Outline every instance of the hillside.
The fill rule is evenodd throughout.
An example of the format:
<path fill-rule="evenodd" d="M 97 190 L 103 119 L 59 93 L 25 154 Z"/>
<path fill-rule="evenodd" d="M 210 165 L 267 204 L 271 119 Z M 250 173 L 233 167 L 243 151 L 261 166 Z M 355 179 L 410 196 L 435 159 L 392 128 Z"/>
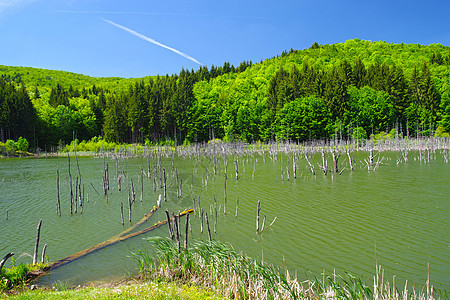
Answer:
<path fill-rule="evenodd" d="M 199 118 L 208 108 L 218 106 L 210 116 L 216 116 L 214 122 L 203 118 L 203 123 L 210 122 L 206 127 L 225 128 L 223 135 L 227 135 L 226 129 L 231 130 L 234 135 L 242 139 L 263 139 L 287 137 L 290 131 L 291 138 L 304 140 L 310 137 L 315 138 L 329 137 L 336 131 L 346 130 L 345 136 L 357 122 L 369 133 L 395 128 L 397 122 L 402 122 L 405 127 L 407 122 L 411 125 L 410 132 L 415 132 L 415 127 L 433 123 L 448 120 L 450 84 L 450 47 L 439 45 L 424 46 L 420 45 L 390 44 L 383 42 L 372 42 L 355 39 L 340 44 L 326 45 L 312 45 L 310 49 L 285 51 L 279 57 L 268 59 L 239 74 L 227 74 L 207 82 L 203 81 L 196 84 L 194 91 Z M 378 114 L 384 115 L 384 120 L 372 119 Z M 410 86 L 414 72 L 415 86 Z M 314 124 L 314 122 L 323 122 L 324 118 L 329 119 L 323 124 Z M 303 101 L 292 102 L 301 97 Z M 371 122 L 367 122 L 367 118 L 372 118 Z M 446 122 L 446 131 L 450 129 Z M 329 108 L 321 111 L 325 107 Z"/>
<path fill-rule="evenodd" d="M 287 138 L 300 141 L 315 138 L 330 138 L 338 132 L 341 136 L 352 137 L 357 127 L 362 137 L 394 129 L 403 134 L 433 134 L 436 130 L 450 132 L 450 47 L 437 44 L 427 46 L 415 44 L 392 44 L 354 39 L 339 44 L 325 45 L 314 44 L 308 49 L 284 52 L 278 56 L 256 63 L 244 62 L 237 68 L 226 62 L 222 67 L 200 67 L 197 71 L 181 70 L 179 74 L 132 79 L 114 78 L 96 78 L 73 73 L 32 68 L 0 66 L 0 96 L 2 111 L 0 118 L 3 139 L 24 136 L 36 146 L 53 145 L 70 141 L 75 133 L 81 140 L 103 135 L 107 140 L 121 142 L 172 139 L 176 132 L 178 140 L 201 141 L 210 139 L 213 131 L 216 137 L 227 140 L 238 139 L 248 141 Z M 28 105 L 17 106 L 11 97 L 11 89 L 25 102 L 32 101 L 34 110 Z M 20 109 L 28 107 L 27 115 L 34 114 L 33 122 L 20 122 Z M 29 99 L 23 94 L 26 89 Z"/>
<path fill-rule="evenodd" d="M 127 87 L 128 85 L 146 78 L 132 78 L 128 79 L 117 77 L 95 77 L 69 72 L 28 67 L 8 66 L 0 65 L 0 76 L 11 81 L 20 82 L 22 81 L 30 92 L 34 92 L 37 86 L 42 96 L 50 92 L 51 88 L 57 84 L 59 84 L 67 88 L 71 85 L 75 88 L 81 89 L 84 88 L 90 88 L 94 85 L 102 88 L 106 88 L 112 91 L 118 92 Z"/>

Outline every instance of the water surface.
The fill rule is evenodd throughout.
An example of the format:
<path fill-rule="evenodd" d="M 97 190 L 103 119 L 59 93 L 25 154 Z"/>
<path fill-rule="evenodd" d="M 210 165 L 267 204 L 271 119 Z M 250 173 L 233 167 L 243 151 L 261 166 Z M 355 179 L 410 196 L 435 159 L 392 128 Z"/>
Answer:
<path fill-rule="evenodd" d="M 396 152 L 381 152 L 384 163 L 374 171 L 366 168 L 364 163 L 367 153 L 359 152 L 353 154 L 357 164 L 354 171 L 350 171 L 346 157 L 342 156 L 339 165 L 340 169 L 346 168 L 341 175 L 330 172 L 325 176 L 317 167 L 322 158 L 317 154 L 314 158 L 316 176 L 312 175 L 304 158 L 298 161 L 296 179 L 292 170 L 292 154 L 248 154 L 238 157 L 239 180 L 235 180 L 235 156 L 227 156 L 227 213 L 224 215 L 224 157 L 217 157 L 215 176 L 213 159 L 180 157 L 162 157 L 161 164 L 167 172 L 168 200 L 156 214 L 141 229 L 165 219 L 165 208 L 176 212 L 197 205 L 199 196 L 201 206 L 210 216 L 216 202 L 218 210 L 217 228 L 213 238 L 231 243 L 234 248 L 269 263 L 288 268 L 301 279 L 319 276 L 324 271 L 341 273 L 345 271 L 361 277 L 371 284 L 376 264 L 383 266 L 387 276 L 396 275 L 396 283 L 406 280 L 417 285 L 425 284 L 429 272 L 431 282 L 438 287 L 450 288 L 450 233 L 448 229 L 450 189 L 450 167 L 438 152 L 430 162 L 419 161 L 417 153 L 410 152 L 409 161 L 395 164 L 400 155 Z M 0 253 L 14 252 L 17 263 L 31 261 L 38 221 L 42 218 L 41 246 L 47 244 L 48 260 L 55 261 L 104 241 L 130 227 L 152 209 L 162 191 L 158 178 L 155 192 L 153 178 L 144 176 L 143 184 L 144 192 L 141 203 L 141 170 L 147 171 L 149 162 L 152 169 L 155 160 L 144 158 L 125 159 L 78 157 L 78 163 L 85 192 L 85 204 L 82 212 L 70 214 L 70 194 L 67 157 L 31 159 L 0 159 L 0 225 L 3 230 L 0 236 Z M 164 226 L 157 230 L 103 249 L 53 271 L 40 279 L 40 284 L 50 284 L 58 280 L 76 284 L 120 278 L 137 272 L 136 266 L 129 253 L 142 248 L 151 249 L 151 243 L 141 238 L 168 235 L 168 228 Z M 127 204 L 132 178 L 137 198 L 132 209 L 132 223 L 128 221 Z M 60 172 L 62 216 L 56 214 L 57 191 L 56 172 L 57 165 Z M 109 166 L 110 189 L 108 198 L 104 197 L 102 182 L 105 163 Z M 207 234 L 200 234 L 200 221 L 197 215 L 191 219 L 192 237 L 207 238 Z M 262 234 L 256 234 L 256 211 L 258 200 L 261 204 L 260 227 L 266 215 L 265 229 Z M 71 172 L 73 182 L 79 175 L 75 158 L 71 156 Z M 182 184 L 182 195 L 177 199 L 175 167 Z M 116 180 L 117 171 L 122 171 L 125 177 L 120 192 Z M 121 225 L 120 202 L 124 203 L 125 225 Z M 239 201 L 238 218 L 234 216 L 238 197 Z M 331 169 L 331 155 L 327 162 Z M 275 216 L 277 220 L 269 227 Z"/>

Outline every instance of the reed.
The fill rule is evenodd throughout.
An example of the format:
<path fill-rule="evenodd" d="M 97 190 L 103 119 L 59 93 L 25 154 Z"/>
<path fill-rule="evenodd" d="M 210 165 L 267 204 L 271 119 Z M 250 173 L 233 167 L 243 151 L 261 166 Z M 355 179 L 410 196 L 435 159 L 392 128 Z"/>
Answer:
<path fill-rule="evenodd" d="M 396 289 L 394 279 L 392 284 L 383 278 L 384 271 L 377 265 L 373 288 L 361 279 L 347 273 L 340 275 L 323 273 L 321 278 L 316 277 L 301 281 L 297 278 L 292 276 L 288 270 L 266 264 L 249 257 L 245 254 L 236 252 L 231 246 L 214 240 L 209 242 L 197 241 L 189 248 L 179 248 L 171 239 L 158 237 L 146 238 L 154 244 L 154 250 L 151 254 L 143 249 L 131 254 L 139 267 L 142 278 L 151 280 L 187 283 L 210 287 L 225 297 L 233 299 L 406 299 L 436 299 L 438 293 L 430 286 L 428 280 L 424 287 L 414 287 L 409 291 L 407 283 L 403 289 Z M 445 293 L 441 296 L 446 297 Z"/>

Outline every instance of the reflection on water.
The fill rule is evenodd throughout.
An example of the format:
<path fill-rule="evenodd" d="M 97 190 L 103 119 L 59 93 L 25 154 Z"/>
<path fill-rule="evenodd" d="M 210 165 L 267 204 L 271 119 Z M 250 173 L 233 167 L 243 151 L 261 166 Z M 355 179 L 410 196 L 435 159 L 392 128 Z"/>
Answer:
<path fill-rule="evenodd" d="M 383 152 L 384 164 L 374 171 L 368 171 L 363 162 L 367 153 L 354 153 L 357 165 L 353 173 L 347 169 L 340 175 L 317 173 L 313 177 L 304 158 L 297 162 L 297 179 L 292 173 L 292 156 L 284 154 L 274 158 L 260 154 L 240 156 L 237 163 L 240 177 L 236 181 L 234 157 L 228 157 L 227 178 L 227 215 L 224 214 L 224 168 L 223 157 L 217 159 L 217 175 L 214 175 L 213 159 L 207 158 L 200 159 L 177 158 L 163 157 L 161 163 L 167 173 L 168 202 L 163 202 L 161 209 L 147 222 L 148 227 L 165 218 L 164 209 L 177 212 L 198 203 L 210 214 L 216 198 L 218 211 L 217 232 L 212 237 L 232 244 L 234 248 L 271 263 L 295 270 L 299 279 L 319 275 L 323 270 L 341 272 L 346 271 L 364 278 L 370 283 L 377 263 L 385 268 L 387 277 L 396 274 L 396 281 L 408 280 L 421 285 L 426 281 L 429 263 L 431 281 L 435 285 L 450 289 L 449 254 L 450 236 L 448 229 L 450 189 L 450 167 L 439 155 L 428 163 L 417 161 L 411 152 L 409 163 L 395 164 L 399 154 Z M 3 216 L 8 209 L 9 218 L 1 217 L 0 254 L 15 251 L 17 263 L 31 261 L 30 257 L 21 253 L 32 254 L 38 221 L 42 218 L 41 245 L 48 244 L 47 253 L 50 261 L 55 261 L 109 239 L 137 222 L 155 205 L 159 195 L 163 193 L 158 174 L 155 189 L 153 177 L 143 176 L 143 201 L 139 202 L 142 186 L 141 169 L 147 171 L 149 161 L 152 168 L 154 162 L 145 158 L 105 159 L 109 167 L 110 191 L 107 199 L 103 194 L 104 159 L 79 157 L 79 166 L 85 193 L 83 212 L 70 215 L 70 194 L 67 158 L 27 159 L 1 159 L 0 164 L 0 212 Z M 59 280 L 77 284 L 126 276 L 138 272 L 129 253 L 141 248 L 150 249 L 151 244 L 139 236 L 96 252 L 60 268 L 41 278 L 40 283 L 45 284 Z M 132 223 L 128 222 L 128 199 L 132 178 L 137 199 L 132 208 Z M 57 165 L 60 173 L 62 217 L 56 214 L 57 191 L 56 174 Z M 256 235 L 256 208 L 261 201 L 261 221 L 266 216 L 265 231 Z M 197 215 L 191 218 L 193 238 L 208 238 L 200 232 L 200 221 Z M 168 228 L 164 226 L 143 236 L 167 236 Z M 182 181 L 182 195 L 178 199 L 176 195 L 176 172 Z M 75 160 L 71 159 L 71 170 L 73 183 L 79 175 Z M 122 190 L 118 190 L 116 178 L 119 171 L 124 175 Z M 125 225 L 121 225 L 120 202 L 124 203 Z M 343 156 L 340 161 L 341 169 L 349 164 Z M 234 211 L 239 197 L 239 209 L 237 219 Z M 313 161 L 321 163 L 321 157 L 316 156 Z M 276 221 L 269 227 L 276 216 Z"/>

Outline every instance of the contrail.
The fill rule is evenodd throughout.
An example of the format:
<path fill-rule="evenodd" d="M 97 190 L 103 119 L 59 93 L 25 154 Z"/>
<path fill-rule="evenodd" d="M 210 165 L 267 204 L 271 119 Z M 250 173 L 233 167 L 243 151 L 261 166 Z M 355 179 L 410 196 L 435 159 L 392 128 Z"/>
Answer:
<path fill-rule="evenodd" d="M 113 14 L 117 15 L 121 14 L 142 15 L 152 15 L 173 16 L 196 17 L 219 18 L 243 19 L 252 19 L 266 21 L 274 21 L 277 19 L 272 18 L 256 16 L 236 15 L 222 15 L 200 14 L 178 13 L 159 12 L 127 11 L 94 11 L 72 10 L 57 10 L 52 12 L 57 13 L 61 13 L 84 14 Z M 0 0 L 1 4 L 2 0 Z"/>
<path fill-rule="evenodd" d="M 144 40 L 174 52 L 196 63 L 200 65 L 204 65 L 203 64 L 194 58 L 178 50 L 163 44 L 155 40 L 135 31 L 131 29 L 106 19 L 100 18 L 102 20 L 114 26 L 132 34 Z"/>

